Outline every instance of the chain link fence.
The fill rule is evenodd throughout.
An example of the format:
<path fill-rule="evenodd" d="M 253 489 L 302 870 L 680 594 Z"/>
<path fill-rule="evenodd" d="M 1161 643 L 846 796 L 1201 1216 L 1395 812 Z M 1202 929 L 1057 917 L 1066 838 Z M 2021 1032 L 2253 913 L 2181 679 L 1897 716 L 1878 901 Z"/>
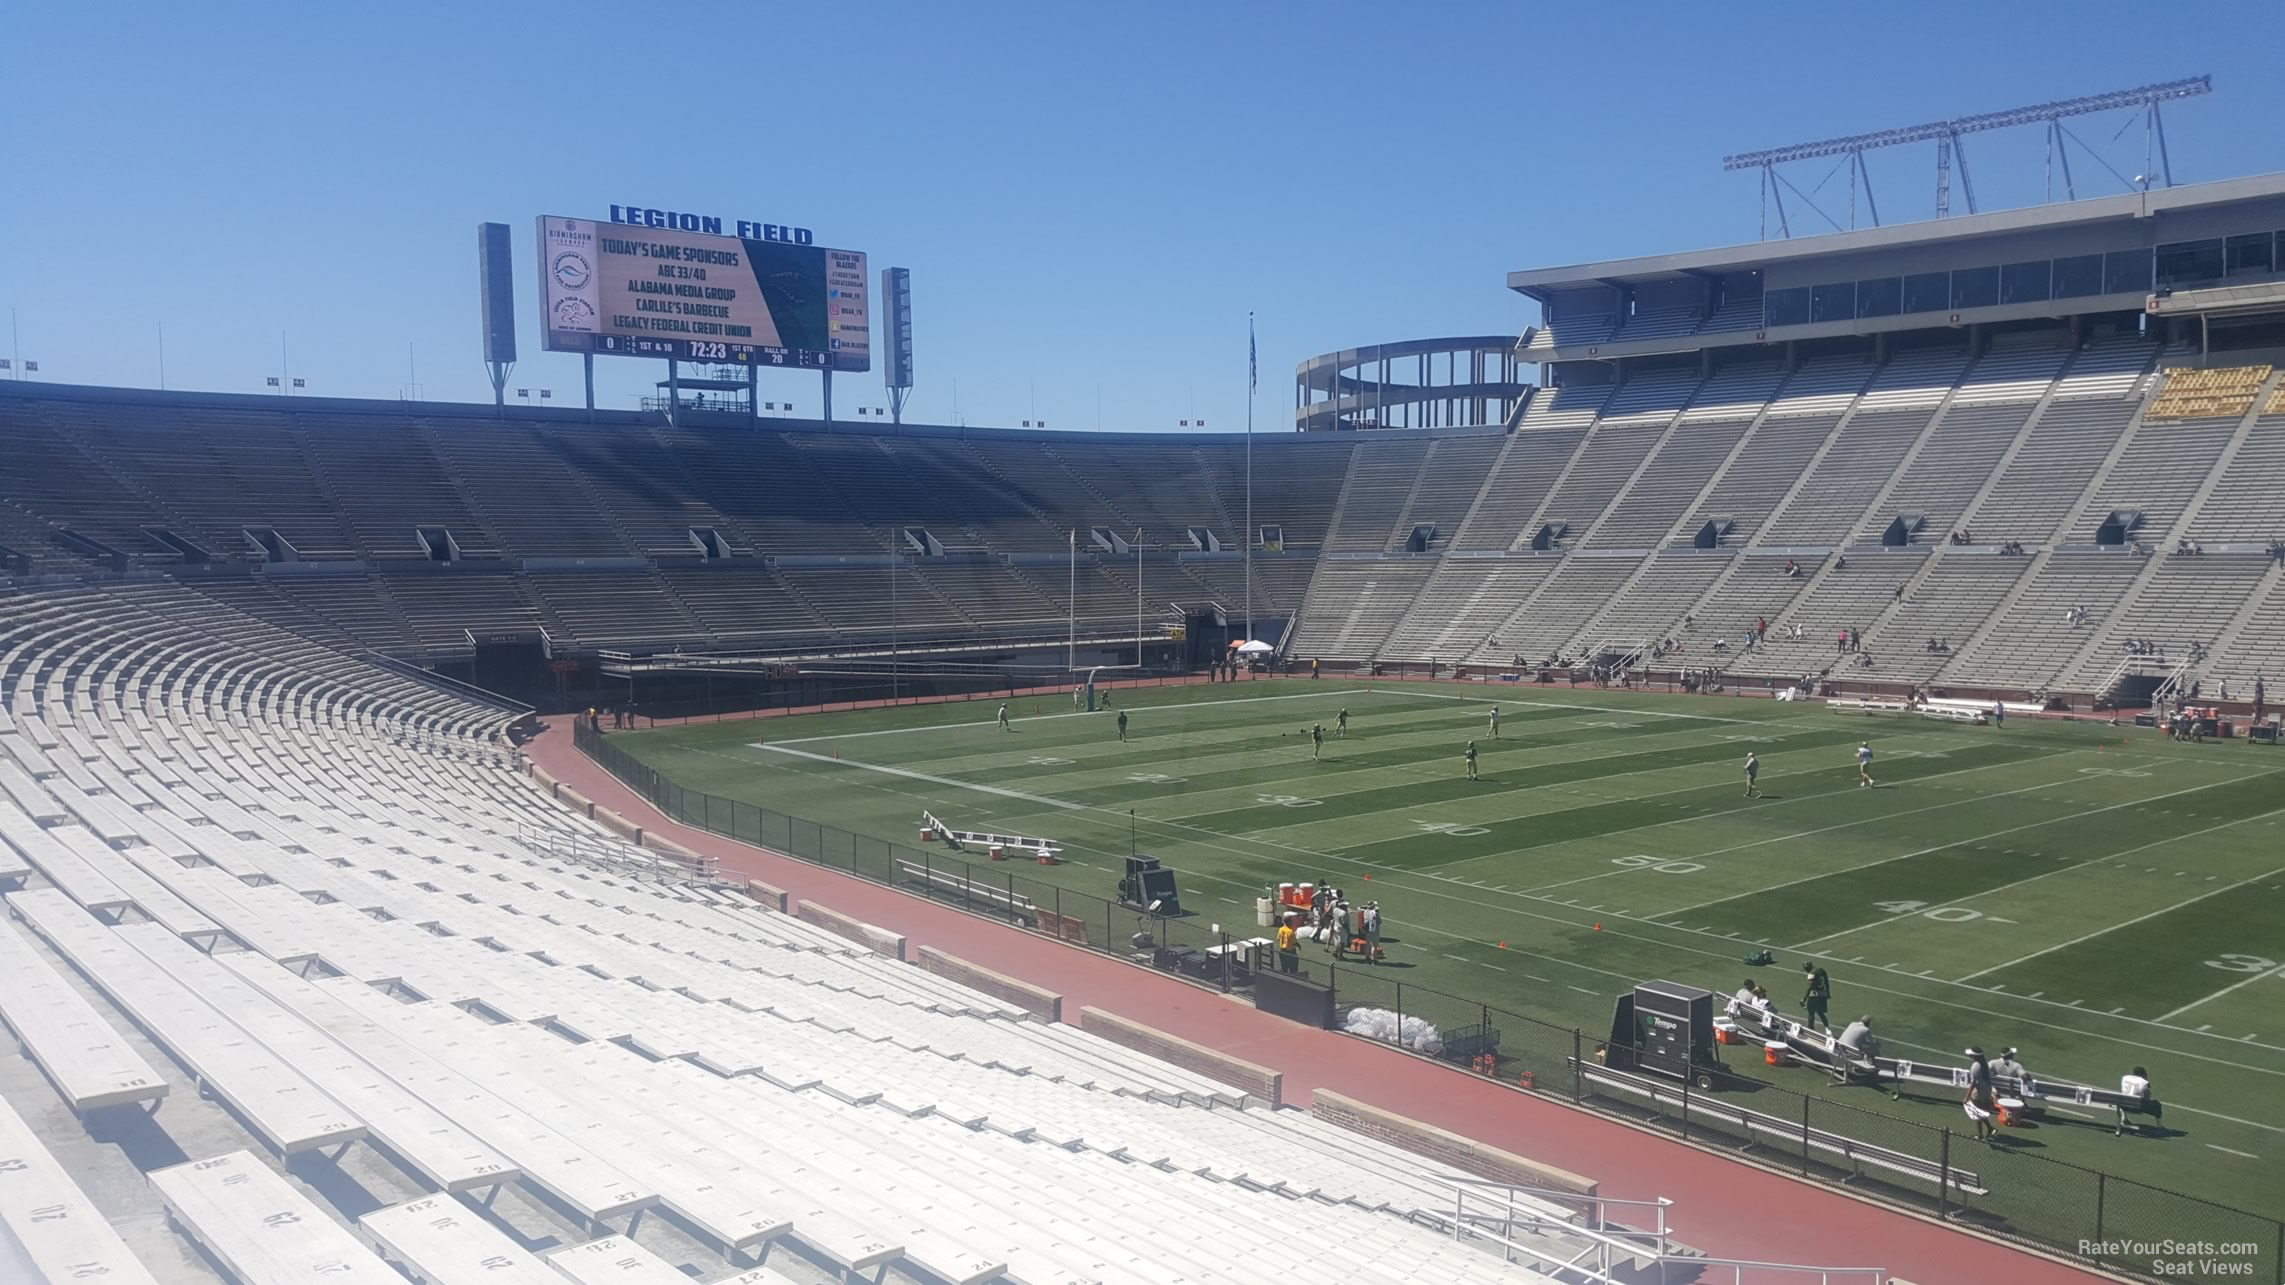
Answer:
<path fill-rule="evenodd" d="M 1687 1079 L 1606 1072 L 1603 1037 L 1400 980 L 1382 967 L 1338 961 L 1328 951 L 1303 945 L 1303 973 L 1333 989 L 1336 1026 L 1349 1034 L 1393 1044 L 1472 1074 L 1751 1157 L 1761 1163 L 2133 1276 L 2170 1282 L 2212 1280 L 2285 1285 L 2285 1218 L 2238 1209 L 1917 1122 L 1866 1106 L 1798 1092 L 1742 1076 L 1726 1076 L 1710 1091 Z M 1237 933 L 1079 893 L 1025 873 L 1023 863 L 894 842 L 681 787 L 583 725 L 575 724 L 576 746 L 674 820 L 1228 992 L 1250 990 L 1254 969 L 1276 964 L 1246 947 L 1254 928 Z"/>

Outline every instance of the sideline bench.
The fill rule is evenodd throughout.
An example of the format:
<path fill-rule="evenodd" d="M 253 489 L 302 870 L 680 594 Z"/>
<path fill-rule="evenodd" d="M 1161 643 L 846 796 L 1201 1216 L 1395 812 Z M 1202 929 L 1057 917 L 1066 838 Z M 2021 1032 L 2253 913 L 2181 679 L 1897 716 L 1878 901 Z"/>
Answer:
<path fill-rule="evenodd" d="M 1922 707 L 1919 712 L 1923 718 L 1976 725 L 1982 725 L 1988 722 L 1987 710 L 1931 703 Z"/>
<path fill-rule="evenodd" d="M 1840 1158 L 1858 1176 L 1869 1165 L 1936 1186 L 1944 1184 L 1948 1172 L 1935 1161 L 1810 1126 L 1805 1132 L 1800 1121 L 1784 1119 L 1710 1099 L 1702 1094 L 1685 1094 L 1681 1088 L 1570 1059 L 1566 1059 L 1587 1083 L 1645 1099 L 1653 1108 L 1682 1107 L 1686 1101 L 1693 1117 L 1727 1125 L 1747 1137 L 1749 1147 L 1757 1135 L 1798 1145 L 1806 1138 L 1807 1146 Z M 1976 1173 L 1954 1166 L 1948 1170 L 1950 1189 L 1963 1195 L 1981 1196 L 1989 1194 Z"/>
<path fill-rule="evenodd" d="M 396 1272 L 251 1152 L 241 1151 L 153 1171 L 147 1178 L 179 1230 L 200 1245 L 245 1285 L 303 1285 L 318 1280 L 343 1285 L 403 1285 Z"/>
<path fill-rule="evenodd" d="M 1911 706 L 1901 699 L 1829 698 L 1825 703 L 1828 709 L 1846 713 L 1902 715 L 1911 713 Z"/>
<path fill-rule="evenodd" d="M 2162 1108 L 2146 1095 L 2138 1096 L 2095 1086 L 2028 1076 L 2001 1082 L 1996 1088 L 2033 1106 L 2064 1100 L 2080 1106 L 2111 1106 L 2118 1114 L 2118 1128 L 2123 1132 L 2129 1115 L 2158 1116 Z M 1754 1013 L 1732 1004 L 1728 1016 L 1731 1021 L 1750 1020 L 1762 1039 L 1783 1039 L 1797 1061 L 1834 1073 L 1836 1068 L 1835 1040 L 1830 1034 L 1813 1031 L 1794 1018 L 1779 1013 Z M 1964 1064 L 1928 1063 L 1882 1055 L 1870 1059 L 1854 1058 L 1847 1067 L 1852 1078 L 1861 1073 L 1877 1084 L 1884 1075 L 1893 1086 L 1908 1082 L 1965 1090 L 1970 1084 L 1971 1070 Z"/>
<path fill-rule="evenodd" d="M 130 1252 L 102 1214 L 5 1099 L 0 1099 L 0 1221 L 21 1247 L 37 1276 L 52 1281 L 100 1280 L 107 1285 L 158 1285 L 156 1279 Z"/>
<path fill-rule="evenodd" d="M 0 922 L 0 976 L 8 979 L 0 989 L 0 1015 L 29 1055 L 75 1112 L 164 1099 L 169 1089 L 167 1082 L 121 1040 L 117 1033 L 24 938 Z"/>
<path fill-rule="evenodd" d="M 1030 898 L 1007 889 L 918 863 L 899 860 L 898 865 L 900 875 L 905 882 L 918 885 L 933 896 L 939 893 L 993 906 L 1009 913 L 1027 926 L 1038 922 L 1040 912 Z"/>

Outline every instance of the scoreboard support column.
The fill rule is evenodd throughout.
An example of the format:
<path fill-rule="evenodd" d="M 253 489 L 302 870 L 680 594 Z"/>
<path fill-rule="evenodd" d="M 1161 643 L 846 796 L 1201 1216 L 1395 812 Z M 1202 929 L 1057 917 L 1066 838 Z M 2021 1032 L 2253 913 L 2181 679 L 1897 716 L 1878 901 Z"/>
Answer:
<path fill-rule="evenodd" d="M 586 411 L 591 422 L 595 409 L 594 384 L 594 362 L 592 352 L 582 353 Z"/>
<path fill-rule="evenodd" d="M 746 385 L 750 418 L 758 422 L 760 405 L 758 394 L 758 365 L 748 365 L 746 373 Z"/>
<path fill-rule="evenodd" d="M 822 381 L 823 422 L 829 426 L 833 421 L 832 396 L 832 369 L 828 367 L 821 371 Z"/>

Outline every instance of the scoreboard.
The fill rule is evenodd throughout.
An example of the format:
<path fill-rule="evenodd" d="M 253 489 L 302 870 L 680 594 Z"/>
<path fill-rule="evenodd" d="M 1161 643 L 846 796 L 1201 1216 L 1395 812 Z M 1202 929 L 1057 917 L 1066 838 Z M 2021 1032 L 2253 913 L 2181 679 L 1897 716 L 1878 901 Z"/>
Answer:
<path fill-rule="evenodd" d="M 676 359 L 698 362 L 848 371 L 870 370 L 870 311 L 866 254 L 798 243 L 545 215 L 538 220 L 543 323 L 547 350 Z"/>

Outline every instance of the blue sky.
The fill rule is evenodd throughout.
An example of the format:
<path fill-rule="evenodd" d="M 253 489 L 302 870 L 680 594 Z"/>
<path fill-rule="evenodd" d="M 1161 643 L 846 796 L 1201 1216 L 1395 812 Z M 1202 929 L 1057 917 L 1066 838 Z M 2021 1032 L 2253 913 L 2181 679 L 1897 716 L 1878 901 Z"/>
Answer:
<path fill-rule="evenodd" d="M 2174 172 L 2184 182 L 2285 169 L 2285 14 L 2270 4 L 1605 5 L 925 4 L 260 3 L 207 6 L 79 0 L 14 6 L 0 36 L 0 307 L 18 311 L 21 351 L 55 381 L 156 386 L 162 324 L 168 386 L 255 392 L 285 364 L 321 395 L 397 397 L 413 377 L 436 400 L 487 398 L 477 328 L 473 225 L 493 219 L 515 227 L 524 357 L 511 382 L 578 398 L 578 359 L 538 352 L 530 246 L 533 215 L 601 215 L 616 201 L 791 223 L 914 273 L 918 383 L 908 419 L 1092 428 L 1158 429 L 1190 417 L 1235 430 L 1245 422 L 1245 314 L 1258 312 L 1263 375 L 1257 426 L 1290 425 L 1292 364 L 1317 352 L 1422 335 L 1517 332 L 1532 310 L 1502 285 L 1508 269 L 1754 240 L 1756 181 L 1719 169 L 1725 153 L 2211 72 L 2218 91 L 2171 114 Z M 1985 208 L 2038 201 L 2043 157 L 2038 131 L 1977 136 L 1970 155 Z M 1931 212 L 1933 152 L 1924 145 L 1872 158 L 1889 222 Z M 2112 115 L 2072 124 L 2127 175 L 2141 169 L 2141 134 Z M 627 409 L 664 363 L 599 360 L 598 404 Z M 815 376 L 769 375 L 763 396 L 816 410 Z M 878 372 L 836 381 L 837 411 L 883 402 Z M 2075 163 L 2083 195 L 2119 188 L 2083 155 Z M 1845 221 L 1844 174 L 1818 200 Z"/>

